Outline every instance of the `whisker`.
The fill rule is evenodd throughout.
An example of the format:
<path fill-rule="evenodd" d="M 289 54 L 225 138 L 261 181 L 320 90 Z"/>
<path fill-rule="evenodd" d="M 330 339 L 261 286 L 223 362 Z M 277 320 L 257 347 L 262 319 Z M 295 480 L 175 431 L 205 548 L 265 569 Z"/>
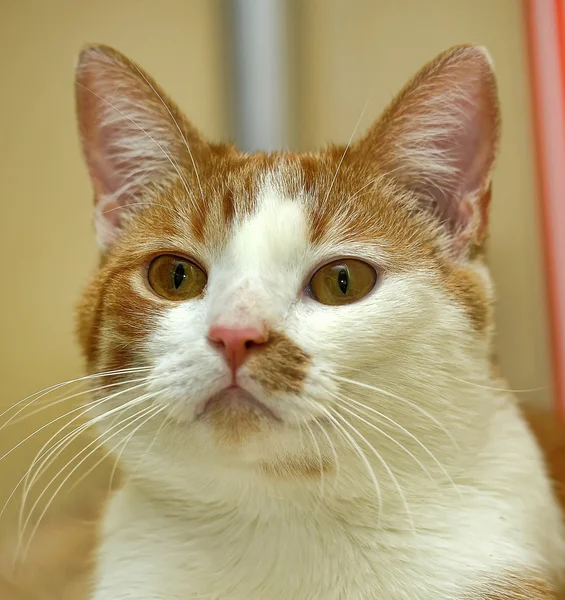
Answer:
<path fill-rule="evenodd" d="M 373 179 L 364 185 L 352 195 L 347 198 L 348 202 L 354 199 L 364 190 L 368 187 L 374 184 L 382 178 L 382 176 L 380 176 Z"/>
<path fill-rule="evenodd" d="M 22 476 L 8 497 L 0 511 L 0 519 L 21 484 L 24 483 L 23 497 L 23 501 L 20 507 L 20 520 L 22 517 L 27 495 L 29 491 L 28 481 L 34 466 L 42 459 L 49 460 L 55 450 L 70 436 L 78 430 L 75 429 L 56 444 L 54 449 L 44 452 L 53 439 L 54 439 L 67 427 L 80 418 L 90 410 L 95 407 L 122 394 L 141 387 L 145 384 L 139 384 L 108 396 L 100 400 L 94 400 L 59 416 L 36 430 L 29 435 L 12 448 L 1 457 L 0 461 L 32 437 L 47 427 L 58 421 L 67 417 L 72 413 L 76 412 L 82 409 L 82 412 L 70 421 L 66 423 L 53 435 L 49 439 L 41 448 L 34 459 L 31 465 Z M 46 463 L 44 461 L 37 469 L 42 469 Z M 74 436 L 68 444 L 72 443 Z M 80 429 L 80 433 L 85 429 Z M 33 485 L 33 481 L 29 485 Z"/>
<path fill-rule="evenodd" d="M 359 126 L 368 106 L 368 100 L 367 100 L 362 110 L 357 122 L 341 157 L 330 185 L 325 197 L 324 202 L 326 204 L 330 195 L 340 170 L 343 162 L 348 151 Z"/>
<path fill-rule="evenodd" d="M 43 450 L 60 434 L 63 429 L 79 419 L 86 414 L 93 408 L 100 405 L 109 400 L 114 398 L 123 393 L 143 387 L 144 383 L 113 394 L 100 400 L 95 400 L 85 405 L 84 410 L 61 428 L 44 444 L 24 476 L 25 478 L 23 492 L 23 499 L 20 510 L 20 517 L 23 513 L 29 492 L 42 471 L 46 470 L 69 445 L 85 431 L 94 425 L 111 415 L 116 413 L 120 414 L 125 409 L 133 407 L 147 399 L 148 394 L 135 398 L 119 406 L 91 419 L 75 428 L 64 436 L 61 440 L 57 441 L 51 449 L 42 454 Z M 37 468 L 35 475 L 29 480 L 34 466 L 41 461 Z"/>
<path fill-rule="evenodd" d="M 367 425 L 385 437 L 410 456 L 423 471 L 432 482 L 437 483 L 429 471 L 417 457 L 408 449 L 393 437 L 385 432 L 373 423 L 370 422 L 355 412 L 346 407 L 344 402 L 342 402 L 338 396 L 331 394 L 333 396 L 337 399 L 341 410 L 343 410 Z"/>
<path fill-rule="evenodd" d="M 348 442 L 350 446 L 359 457 L 365 467 L 374 486 L 376 495 L 378 508 L 377 527 L 380 527 L 380 520 L 383 506 L 381 489 L 374 471 L 364 452 L 356 441 L 343 427 L 329 411 L 327 407 L 325 407 L 319 403 L 311 401 L 311 403 L 324 413 L 331 423 L 332 422 L 336 431 L 340 432 L 344 439 Z"/>
<path fill-rule="evenodd" d="M 306 418 L 304 418 L 304 424 L 316 449 L 319 461 L 320 481 L 320 499 L 318 504 L 318 508 L 320 508 L 323 497 L 324 499 L 325 485 L 325 475 L 321 450 L 317 440 Z"/>
<path fill-rule="evenodd" d="M 132 424 L 146 417 L 149 412 L 152 416 L 165 409 L 162 407 L 149 406 L 134 415 L 136 418 L 132 420 L 132 416 L 126 418 L 118 424 L 123 426 L 116 431 L 108 438 L 96 446 L 74 466 L 59 485 L 45 506 L 36 522 L 24 551 L 22 562 L 24 562 L 38 528 L 52 503 L 64 485 L 78 468 L 93 454 L 104 444 L 117 435 Z M 23 526 L 23 530 L 20 534 L 20 541 L 17 548 L 16 555 L 19 553 L 24 534 L 30 519 L 44 494 L 68 465 L 84 451 L 84 449 L 70 461 L 54 476 L 34 503 Z M 109 431 L 97 437 L 86 449 L 93 444 L 99 442 L 102 435 L 109 433 Z M 98 463 L 86 474 L 88 474 L 101 463 Z M 145 424 L 148 421 L 144 421 L 141 425 Z M 104 457 L 99 462 L 106 458 Z"/>
<path fill-rule="evenodd" d="M 19 409 L 13 416 L 0 427 L 0 431 L 11 423 L 12 427 L 13 426 L 32 416 L 59 404 L 69 401 L 82 395 L 89 394 L 105 389 L 122 385 L 126 382 L 121 381 L 94 388 L 87 388 L 81 391 L 65 397 L 61 399 L 43 404 L 34 410 L 18 419 L 14 418 L 29 406 L 29 405 Z M 127 383 L 132 383 L 146 381 L 146 378 L 136 378 L 138 379 L 128 380 Z"/>
<path fill-rule="evenodd" d="M 25 530 L 28 523 L 35 509 L 51 485 L 55 480 L 71 463 L 99 441 L 112 430 L 135 418 L 139 414 L 153 407 L 147 407 L 135 413 L 124 418 L 114 425 L 97 436 L 92 440 L 67 462 L 58 472 L 45 487 L 38 497 L 35 501 L 22 528 L 23 517 L 26 502 L 25 499 L 20 510 L 20 531 Z M 60 449 L 57 453 L 57 457 L 74 439 L 93 424 L 89 422 L 81 425 L 71 433 L 72 439 L 65 444 L 61 449 L 61 442 L 57 443 Z M 44 470 L 42 463 L 38 468 L 28 488 L 29 491 L 49 465 L 46 465 Z M 143 397 L 137 404 L 147 398 Z M 119 412 L 124 413 L 125 409 Z M 101 418 L 97 417 L 98 421 Z M 91 455 L 90 452 L 87 457 Z M 150 396 L 149 394 L 144 396 Z"/>
<path fill-rule="evenodd" d="M 116 466 L 119 462 L 125 448 L 129 442 L 137 432 L 142 427 L 152 418 L 167 408 L 162 406 L 157 412 L 153 414 L 145 421 L 137 427 L 127 436 L 123 442 L 123 445 L 117 456 L 109 481 L 112 481 L 115 472 Z M 115 453 L 116 446 L 110 450 L 88 471 L 84 474 L 69 488 L 69 492 L 73 490 L 83 480 L 101 463 Z M 159 433 L 167 419 L 166 415 L 161 425 L 158 430 Z M 115 425 L 113 422 L 111 429 L 113 429 Z M 143 456 L 147 455 L 148 451 L 146 451 Z M 153 441 L 150 446 L 150 448 L 153 444 Z M 110 484 L 110 491 L 112 488 Z"/>
<path fill-rule="evenodd" d="M 66 381 L 57 383 L 35 392 L 15 403 L 11 405 L 0 414 L 0 419 L 8 412 L 14 408 L 38 395 L 39 397 L 32 401 L 36 401 L 47 394 L 64 386 L 80 382 L 86 381 L 93 378 L 124 374 L 146 370 L 150 370 L 150 367 L 134 367 L 136 368 L 123 369 L 92 374 Z"/>
<path fill-rule="evenodd" d="M 339 477 L 339 462 L 337 452 L 334 444 L 331 438 L 328 433 L 320 422 L 316 419 L 312 422 L 317 425 L 320 430 L 325 437 L 332 452 L 335 467 L 336 471 L 336 479 L 340 478 Z"/>
<path fill-rule="evenodd" d="M 160 207 L 170 211 L 174 213 L 175 215 L 180 216 L 179 212 L 174 208 L 161 203 L 151 202 L 136 202 L 136 207 L 144 206 L 151 207 Z M 115 207 L 103 210 L 101 214 L 105 215 L 115 211 L 122 210 L 127 210 L 132 208 L 126 205 L 120 205 Z"/>
<path fill-rule="evenodd" d="M 34 436 L 54 423 L 64 418 L 73 413 L 82 409 L 82 406 L 74 409 L 66 413 L 55 418 L 47 423 L 43 425 L 27 436 L 8 451 L 1 456 L 0 457 L 0 462 L 3 460 L 14 451 L 24 443 Z M 130 389 L 136 389 L 143 386 L 145 384 L 141 384 Z M 127 392 L 129 390 L 123 390 L 123 391 L 116 393 L 116 395 Z"/>
<path fill-rule="evenodd" d="M 300 418 L 300 420 L 297 416 L 295 419 L 296 420 L 296 424 L 298 427 L 298 431 L 300 435 L 300 441 L 299 445 L 302 450 L 306 450 L 308 448 L 307 447 L 304 441 L 303 428 L 304 417 Z"/>
<path fill-rule="evenodd" d="M 169 418 L 167 414 L 164 417 L 151 442 L 142 455 L 138 459 L 134 468 L 130 473 L 128 477 L 128 482 L 132 479 L 145 458 L 149 453 L 153 447 L 157 439 L 163 428 L 166 424 Z M 126 442 L 120 452 L 114 464 L 110 481 L 112 481 L 114 476 L 115 471 L 123 453 L 129 441 L 133 436 L 131 433 Z"/>
<path fill-rule="evenodd" d="M 417 404 L 407 399 L 372 385 L 354 380 L 349 378 L 333 375 L 332 377 L 337 380 L 359 386 L 360 387 L 371 390 L 404 403 L 410 406 L 432 421 L 448 438 L 457 450 L 459 450 L 459 445 L 449 432 L 434 416 L 430 414 Z"/>
<path fill-rule="evenodd" d="M 434 454 L 429 450 L 427 446 L 420 441 L 414 434 L 394 420 L 383 413 L 358 401 L 348 397 L 346 400 L 356 405 L 365 410 L 365 414 L 368 416 L 366 411 L 372 413 L 388 422 L 399 429 L 419 445 L 431 458 L 442 472 L 446 478 L 451 484 L 456 492 L 461 498 L 461 494 L 459 489 L 443 465 L 438 460 Z M 384 436 L 389 436 L 379 429 Z M 394 438 L 390 438 L 396 443 L 399 444 Z M 409 451 L 406 449 L 402 446 L 405 451 Z M 427 471 L 428 476 L 430 476 L 429 472 Z"/>
<path fill-rule="evenodd" d="M 408 505 L 406 497 L 396 477 L 387 463 L 369 441 L 350 423 L 336 410 L 329 407 L 328 408 L 334 415 L 337 418 L 353 431 L 369 448 L 374 454 L 377 459 L 381 464 L 388 474 L 400 497 L 413 532 L 416 536 L 416 531 L 414 521 Z"/>
<path fill-rule="evenodd" d="M 446 372 L 446 375 L 458 382 L 481 389 L 493 391 L 497 391 L 515 393 L 525 393 L 538 392 L 542 391 L 547 390 L 547 387 L 543 386 L 535 388 L 513 389 L 502 387 L 496 387 L 484 385 L 469 381 L 464 380 L 451 375 Z"/>
<path fill-rule="evenodd" d="M 35 473 L 28 483 L 28 479 L 36 462 L 40 462 L 37 457 L 34 462 L 24 475 L 26 480 L 24 484 L 23 500 L 20 507 L 19 516 L 19 527 L 21 532 L 24 512 L 27 501 L 27 497 L 36 482 L 41 476 L 65 449 L 85 431 L 94 425 L 117 411 L 119 415 L 129 408 L 134 407 L 152 396 L 152 394 L 145 394 L 126 403 L 101 415 L 95 417 L 73 429 L 54 445 L 54 447 L 44 454 L 44 459 L 42 463 L 38 465 Z M 85 451 L 103 435 L 112 429 L 129 419 L 135 417 L 135 413 L 133 416 L 126 419 L 115 425 L 101 434 L 78 452 L 61 470 L 61 471 Z M 43 495 L 50 484 L 49 484 L 36 501 L 30 512 L 30 516 Z"/>

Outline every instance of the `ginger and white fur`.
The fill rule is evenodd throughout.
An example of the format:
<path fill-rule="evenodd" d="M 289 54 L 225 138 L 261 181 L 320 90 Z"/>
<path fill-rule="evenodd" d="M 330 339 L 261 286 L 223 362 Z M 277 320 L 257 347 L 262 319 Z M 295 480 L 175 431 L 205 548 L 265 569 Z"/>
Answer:
<path fill-rule="evenodd" d="M 108 442 L 127 441 L 118 448 L 127 483 L 111 500 L 104 516 L 92 599 L 97 600 L 422 600 L 518 598 L 520 581 L 540 582 L 540 600 L 563 582 L 565 543 L 561 516 L 537 445 L 505 385 L 492 369 L 491 281 L 482 254 L 468 249 L 484 237 L 484 210 L 498 136 L 498 116 L 490 62 L 483 50 L 469 46 L 449 51 L 419 75 L 365 139 L 339 152 L 324 185 L 308 184 L 299 158 L 284 154 L 265 160 L 238 154 L 224 176 L 233 190 L 245 161 L 259 160 L 256 173 L 234 191 L 230 223 L 223 223 L 222 201 L 213 197 L 223 178 L 206 187 L 206 161 L 232 160 L 234 150 L 211 150 L 174 107 L 140 70 L 114 51 L 96 46 L 83 52 L 78 72 L 79 115 L 85 152 L 97 198 L 97 228 L 106 259 L 82 307 L 81 336 L 91 371 L 143 366 L 148 377 L 142 388 L 145 416 Z M 210 326 L 262 327 L 285 336 L 285 356 L 301 351 L 305 373 L 285 386 L 268 388 L 258 347 L 237 373 L 237 382 L 279 417 L 275 422 L 244 407 L 228 406 L 217 419 L 197 418 L 204 402 L 230 384 L 231 372 L 222 355 L 207 339 Z M 207 269 L 208 283 L 204 297 L 175 304 L 156 297 L 131 258 L 173 249 L 192 257 Z M 303 290 L 317 267 L 340 257 L 355 257 L 374 265 L 380 277 L 373 291 L 357 302 L 342 306 L 321 306 Z M 367 212 L 370 200 L 359 200 L 364 192 L 387 200 L 390 212 L 406 213 L 406 224 L 369 241 L 358 232 L 377 230 L 389 217 Z M 102 407 L 137 409 L 138 389 L 110 399 Z M 336 205 L 322 235 L 312 236 L 325 202 Z M 201 239 L 191 231 L 190 221 L 208 201 Z M 122 276 L 123 297 L 135 297 L 129 309 L 112 290 Z M 363 186 L 347 177 L 365 159 Z M 472 278 L 473 286 L 456 283 L 455 272 Z M 123 339 L 127 320 L 132 322 L 132 340 Z M 131 350 L 122 364 L 115 360 L 125 346 Z M 100 406 L 98 427 L 107 426 Z M 160 232 L 159 218 L 172 221 Z M 101 302 L 116 302 L 110 312 Z M 356 231 L 344 234 L 352 220 Z"/>

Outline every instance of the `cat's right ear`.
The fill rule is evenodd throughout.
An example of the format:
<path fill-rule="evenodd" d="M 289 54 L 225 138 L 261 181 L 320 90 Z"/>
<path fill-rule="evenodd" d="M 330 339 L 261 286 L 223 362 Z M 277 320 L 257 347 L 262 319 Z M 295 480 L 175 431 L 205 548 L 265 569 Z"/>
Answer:
<path fill-rule="evenodd" d="M 122 226 L 139 205 L 149 201 L 147 197 L 148 186 L 161 186 L 177 177 L 193 180 L 199 159 L 209 146 L 152 79 L 135 64 L 118 52 L 108 47 L 97 45 L 82 50 L 76 70 L 76 95 L 79 126 L 83 150 L 94 189 L 96 206 L 95 219 L 98 241 L 103 251 L 109 249 L 119 236 Z"/>

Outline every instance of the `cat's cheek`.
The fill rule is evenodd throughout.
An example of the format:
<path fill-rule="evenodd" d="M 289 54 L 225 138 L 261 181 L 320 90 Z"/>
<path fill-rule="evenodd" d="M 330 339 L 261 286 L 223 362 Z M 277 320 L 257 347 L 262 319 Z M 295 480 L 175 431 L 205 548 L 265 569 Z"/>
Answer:
<path fill-rule="evenodd" d="M 229 371 L 217 352 L 213 350 L 207 340 L 204 302 L 196 300 L 181 303 L 166 310 L 156 321 L 153 334 L 147 339 L 144 351 L 151 366 L 149 390 L 155 394 L 155 401 L 169 408 L 171 416 L 185 422 L 190 422 L 195 419 L 198 405 L 228 385 L 230 377 Z"/>

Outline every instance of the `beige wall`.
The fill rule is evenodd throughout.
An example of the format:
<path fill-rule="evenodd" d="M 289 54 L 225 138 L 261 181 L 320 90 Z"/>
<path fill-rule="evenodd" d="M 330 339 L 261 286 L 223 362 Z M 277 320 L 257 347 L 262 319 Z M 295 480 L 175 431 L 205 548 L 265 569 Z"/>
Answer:
<path fill-rule="evenodd" d="M 3 260 L 0 306 L 0 410 L 37 389 L 81 374 L 81 362 L 73 336 L 73 308 L 81 286 L 94 265 L 96 253 L 90 222 L 91 192 L 79 151 L 73 112 L 73 66 L 79 48 L 88 41 L 101 41 L 115 46 L 139 61 L 166 88 L 204 132 L 215 138 L 226 137 L 228 109 L 223 76 L 220 0 L 100 0 L 96 2 L 25 0 L 16 2 L 0 1 L 0 68 L 2 87 L 0 98 L 0 249 Z M 369 103 L 360 128 L 364 128 L 420 64 L 452 44 L 469 41 L 487 44 L 498 68 L 504 118 L 502 152 L 496 175 L 492 232 L 491 261 L 499 293 L 499 345 L 504 368 L 515 388 L 546 387 L 528 396 L 542 403 L 549 398 L 543 290 L 538 246 L 528 100 L 520 10 L 518 0 L 312 0 L 296 2 L 293 48 L 300 62 L 297 104 L 303 115 L 297 128 L 301 148 L 312 148 L 329 141 L 346 142 L 367 99 Z M 0 510 L 6 495 L 47 436 L 47 429 L 0 464 Z M 45 420 L 39 415 L 20 425 L 0 432 L 0 455 Z M 51 418 L 62 411 L 62 405 L 49 413 Z"/>

